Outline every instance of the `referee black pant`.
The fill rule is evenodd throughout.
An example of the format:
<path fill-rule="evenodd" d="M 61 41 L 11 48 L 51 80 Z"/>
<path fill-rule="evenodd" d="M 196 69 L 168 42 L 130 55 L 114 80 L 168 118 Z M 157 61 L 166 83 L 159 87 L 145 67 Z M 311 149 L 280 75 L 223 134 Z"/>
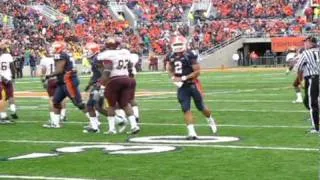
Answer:
<path fill-rule="evenodd" d="M 319 75 L 313 75 L 311 76 L 306 76 L 305 79 L 305 91 L 304 104 L 307 109 L 310 110 L 310 113 L 312 124 L 315 130 L 319 131 L 319 107 L 318 103 L 319 89 Z"/>

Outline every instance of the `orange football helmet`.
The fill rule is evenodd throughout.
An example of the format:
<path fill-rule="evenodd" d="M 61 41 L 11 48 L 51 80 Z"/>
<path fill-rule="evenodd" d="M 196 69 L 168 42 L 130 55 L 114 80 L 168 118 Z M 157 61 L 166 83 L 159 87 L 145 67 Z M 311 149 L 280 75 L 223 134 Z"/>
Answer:
<path fill-rule="evenodd" d="M 187 50 L 187 39 L 185 37 L 181 36 L 178 36 L 174 37 L 171 41 L 171 48 L 174 53 L 183 52 Z"/>
<path fill-rule="evenodd" d="M 57 41 L 53 43 L 49 51 L 50 55 L 59 54 L 61 53 L 66 49 L 67 45 L 65 42 L 61 41 Z"/>
<path fill-rule="evenodd" d="M 100 52 L 100 46 L 97 44 L 93 42 L 90 42 L 86 44 L 85 47 L 85 51 L 84 49 L 86 57 L 90 58 L 96 54 Z"/>

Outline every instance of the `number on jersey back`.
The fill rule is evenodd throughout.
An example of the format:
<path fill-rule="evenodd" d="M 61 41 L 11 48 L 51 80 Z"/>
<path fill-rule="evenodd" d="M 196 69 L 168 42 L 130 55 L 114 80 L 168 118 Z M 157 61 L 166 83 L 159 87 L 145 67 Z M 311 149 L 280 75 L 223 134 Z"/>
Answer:
<path fill-rule="evenodd" d="M 13 57 L 9 54 L 2 54 L 0 57 L 0 75 L 6 79 L 6 80 L 10 80 L 11 82 L 12 78 L 12 73 L 10 67 L 10 65 L 13 61 Z"/>

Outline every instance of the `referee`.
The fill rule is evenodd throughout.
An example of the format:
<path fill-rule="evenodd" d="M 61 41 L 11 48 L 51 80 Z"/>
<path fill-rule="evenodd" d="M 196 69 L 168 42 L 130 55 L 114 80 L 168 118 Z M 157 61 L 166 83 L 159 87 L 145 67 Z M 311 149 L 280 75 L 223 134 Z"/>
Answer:
<path fill-rule="evenodd" d="M 320 62 L 320 50 L 318 46 L 317 48 L 317 41 L 316 37 L 308 36 L 304 41 L 305 50 L 300 57 L 296 65 L 296 68 L 298 72 L 302 72 L 305 80 L 305 91 L 304 104 L 307 109 L 310 110 L 310 114 L 313 128 L 310 131 L 310 133 L 319 133 L 319 107 L 318 103 L 319 89 L 319 84 Z"/>

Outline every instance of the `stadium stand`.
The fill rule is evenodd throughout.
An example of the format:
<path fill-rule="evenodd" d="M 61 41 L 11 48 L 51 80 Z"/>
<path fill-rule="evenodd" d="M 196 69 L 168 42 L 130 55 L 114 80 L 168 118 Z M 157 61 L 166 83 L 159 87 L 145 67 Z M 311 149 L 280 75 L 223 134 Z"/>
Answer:
<path fill-rule="evenodd" d="M 120 14 L 123 19 L 115 18 L 107 1 L 101 0 L 74 0 L 70 1 L 58 0 L 54 1 L 44 0 L 35 0 L 31 2 L 27 0 L 19 0 L 15 1 L 1 1 L 0 15 L 2 27 L 0 31 L 0 38 L 11 39 L 13 52 L 19 56 L 24 55 L 29 48 L 39 56 L 48 43 L 52 42 L 56 34 L 63 34 L 66 40 L 72 44 L 72 48 L 81 52 L 81 45 L 89 38 L 94 38 L 102 43 L 107 37 L 116 34 L 122 36 L 124 44 L 136 52 L 147 55 L 151 51 L 163 56 L 168 50 L 168 44 L 170 40 L 170 35 L 177 32 L 187 37 L 191 43 L 191 48 L 195 48 L 201 52 L 205 52 L 241 35 L 261 37 L 290 36 L 295 36 L 306 32 L 319 33 L 318 21 L 320 13 L 320 9 L 311 5 L 318 3 L 305 0 L 250 0 L 246 1 L 236 0 L 229 1 L 223 0 L 216 0 L 211 2 L 212 6 L 211 14 L 195 12 L 190 10 L 194 3 L 198 3 L 202 0 L 161 0 L 157 1 L 145 0 L 112 1 L 116 3 L 123 3 L 131 9 L 137 19 L 137 25 L 133 27 L 124 14 Z M 10 28 L 4 28 L 8 23 Z M 303 16 L 298 12 L 303 11 Z"/>

